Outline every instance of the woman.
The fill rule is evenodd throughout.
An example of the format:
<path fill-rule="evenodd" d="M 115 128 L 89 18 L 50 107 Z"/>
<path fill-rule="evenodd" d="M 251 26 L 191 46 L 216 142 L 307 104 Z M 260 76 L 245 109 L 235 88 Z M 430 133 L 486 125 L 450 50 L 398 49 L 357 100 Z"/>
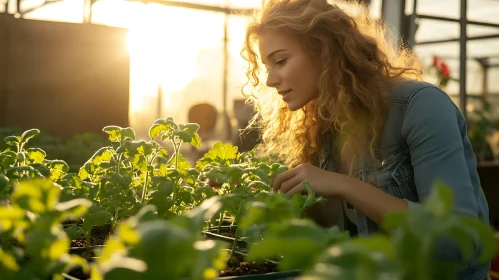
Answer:
<path fill-rule="evenodd" d="M 410 207 L 416 207 L 428 198 L 435 180 L 440 179 L 453 188 L 456 213 L 466 214 L 488 221 L 488 206 L 480 184 L 476 168 L 476 160 L 466 132 L 466 122 L 448 95 L 435 86 L 421 81 L 420 69 L 413 55 L 407 50 L 393 50 L 383 35 L 385 31 L 363 14 L 356 20 L 336 6 L 328 4 L 326 0 L 273 0 L 264 5 L 261 13 L 248 27 L 242 55 L 249 63 L 247 74 L 249 84 L 263 90 L 257 94 L 245 94 L 258 111 L 252 123 L 262 130 L 263 147 L 267 153 L 277 154 L 293 168 L 275 177 L 273 184 L 275 190 L 289 194 L 304 192 L 303 181 L 308 180 L 318 194 L 330 198 L 322 216 L 322 224 L 344 226 L 364 236 L 377 232 L 381 221 L 388 212 L 405 211 Z M 485 279 L 490 264 L 470 264 L 468 269 L 458 274 L 457 279 Z M 267 70 L 266 86 L 260 85 L 260 62 Z"/>

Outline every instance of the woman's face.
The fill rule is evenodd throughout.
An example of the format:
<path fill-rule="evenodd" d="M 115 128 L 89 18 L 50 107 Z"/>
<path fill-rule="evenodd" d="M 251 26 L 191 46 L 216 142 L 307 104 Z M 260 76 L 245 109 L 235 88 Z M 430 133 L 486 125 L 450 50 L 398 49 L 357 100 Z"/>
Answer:
<path fill-rule="evenodd" d="M 297 40 L 287 35 L 273 31 L 265 31 L 259 35 L 259 50 L 262 61 L 268 71 L 266 83 L 268 87 L 275 88 L 282 97 L 283 101 L 287 103 L 289 110 L 294 111 L 300 109 L 317 96 L 320 71 L 317 63 L 315 63 L 311 56 L 305 52 Z"/>

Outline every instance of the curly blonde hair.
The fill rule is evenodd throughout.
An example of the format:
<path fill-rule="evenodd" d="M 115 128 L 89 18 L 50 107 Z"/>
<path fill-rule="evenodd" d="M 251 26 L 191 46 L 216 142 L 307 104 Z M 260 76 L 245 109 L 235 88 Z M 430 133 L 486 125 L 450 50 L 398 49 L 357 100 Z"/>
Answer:
<path fill-rule="evenodd" d="M 247 100 L 255 109 L 256 113 L 249 126 L 260 128 L 262 142 L 259 146 L 267 153 L 276 155 L 292 167 L 304 163 L 317 164 L 318 156 L 322 147 L 322 138 L 325 132 L 332 132 L 336 144 L 334 149 L 350 175 L 363 152 L 368 152 L 374 161 L 388 111 L 388 87 L 391 82 L 400 79 L 414 79 L 421 80 L 421 67 L 414 55 L 405 47 L 395 49 L 385 35 L 385 29 L 383 25 L 371 19 L 365 6 L 361 5 L 356 6 L 358 13 L 355 17 L 349 14 L 336 5 L 330 4 L 325 0 L 270 0 L 262 4 L 262 8 L 247 27 L 245 41 L 241 54 L 248 63 L 247 80 L 242 91 Z M 260 83 L 261 71 L 256 46 L 260 34 L 268 30 L 277 31 L 293 37 L 299 41 L 305 52 L 313 56 L 319 56 L 322 70 L 319 80 L 317 97 L 299 110 L 291 112 L 275 92 L 267 91 L 265 86 Z M 252 93 L 246 92 L 249 85 L 254 87 Z"/>

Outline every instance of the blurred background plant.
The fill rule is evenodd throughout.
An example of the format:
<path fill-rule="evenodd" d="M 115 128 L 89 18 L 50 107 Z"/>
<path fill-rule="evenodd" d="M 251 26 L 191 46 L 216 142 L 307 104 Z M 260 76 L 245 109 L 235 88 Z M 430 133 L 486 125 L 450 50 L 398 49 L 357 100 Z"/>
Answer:
<path fill-rule="evenodd" d="M 47 159 L 56 159 L 63 160 L 68 164 L 70 169 L 69 172 L 78 172 L 78 169 L 100 148 L 107 145 L 105 134 L 100 135 L 95 133 L 83 133 L 74 135 L 72 138 L 66 139 L 54 136 L 42 130 L 39 135 L 31 140 L 27 145 L 27 148 L 32 147 L 42 148 L 47 154 Z M 25 130 L 18 127 L 2 127 L 0 130 L 0 150 L 4 150 L 8 147 L 3 139 L 8 136 L 13 135 L 21 135 Z"/>
<path fill-rule="evenodd" d="M 478 106 L 475 106 L 469 117 L 468 124 L 468 134 L 476 156 L 478 161 L 490 161 L 492 160 L 497 161 L 499 156 L 499 138 L 498 140 L 499 132 L 496 128 L 491 104 L 482 96 L 468 96 L 478 100 Z"/>

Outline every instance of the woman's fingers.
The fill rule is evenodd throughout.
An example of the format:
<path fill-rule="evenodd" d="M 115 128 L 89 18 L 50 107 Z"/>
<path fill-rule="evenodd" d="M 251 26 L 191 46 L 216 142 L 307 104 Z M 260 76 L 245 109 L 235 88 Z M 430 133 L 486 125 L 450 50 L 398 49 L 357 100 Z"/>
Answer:
<path fill-rule="evenodd" d="M 278 191 L 281 189 L 281 185 L 285 182 L 289 180 L 295 176 L 296 170 L 294 169 L 290 169 L 292 170 L 288 170 L 276 176 L 274 180 L 273 179 L 273 184 L 272 186 L 274 191 Z"/>
<path fill-rule="evenodd" d="M 304 189 L 303 182 L 300 182 L 300 183 L 296 185 L 285 194 L 290 195 L 291 195 L 291 196 L 298 193 L 302 193 Z"/>
<path fill-rule="evenodd" d="M 281 184 L 281 186 L 279 189 L 280 192 L 288 194 L 288 192 L 294 188 L 302 183 L 302 180 L 298 177 L 296 176 Z"/>

